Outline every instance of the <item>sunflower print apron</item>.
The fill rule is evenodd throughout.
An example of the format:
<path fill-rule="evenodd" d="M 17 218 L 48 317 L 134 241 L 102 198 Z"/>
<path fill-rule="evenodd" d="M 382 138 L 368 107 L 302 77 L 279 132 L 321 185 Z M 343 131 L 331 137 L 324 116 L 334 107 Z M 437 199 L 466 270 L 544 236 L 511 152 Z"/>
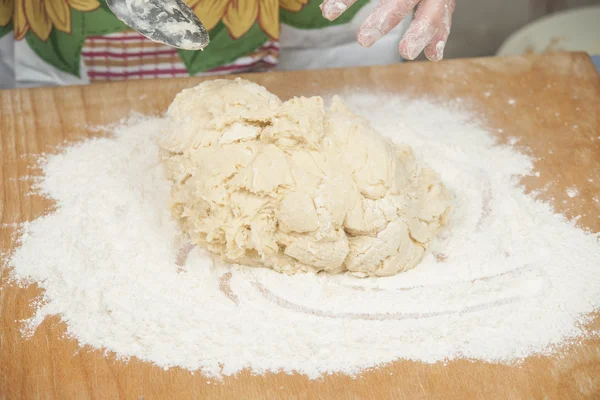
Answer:
<path fill-rule="evenodd" d="M 331 22 L 322 17 L 319 7 L 321 0 L 185 0 L 204 24 L 210 35 L 210 45 L 203 51 L 189 51 L 176 49 L 150 41 L 127 27 L 112 14 L 104 0 L 0 0 L 0 77 L 1 87 L 71 84 L 80 84 L 98 81 L 225 74 L 270 70 L 278 64 L 280 53 L 280 29 L 288 32 L 288 42 L 310 42 L 311 31 L 335 31 L 336 27 L 348 25 L 369 0 L 360 0 L 337 20 Z M 319 46 L 316 42 L 309 46 Z"/>

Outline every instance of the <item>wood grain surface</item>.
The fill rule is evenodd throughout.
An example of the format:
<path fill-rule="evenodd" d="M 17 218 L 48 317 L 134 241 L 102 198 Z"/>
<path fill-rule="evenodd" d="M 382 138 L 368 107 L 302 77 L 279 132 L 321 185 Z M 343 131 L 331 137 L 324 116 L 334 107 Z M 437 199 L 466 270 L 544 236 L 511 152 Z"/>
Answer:
<path fill-rule="evenodd" d="M 20 333 L 21 321 L 32 315 L 31 301 L 41 294 L 38 287 L 18 288 L 9 281 L 10 269 L 5 264 L 0 272 L 0 399 L 195 399 L 218 398 L 245 399 L 407 399 L 428 398 L 445 399 L 468 398 L 491 399 L 563 399 L 600 398 L 600 339 L 591 339 L 564 349 L 553 357 L 532 357 L 515 366 L 460 360 L 432 365 L 402 360 L 366 372 L 355 378 L 336 374 L 312 381 L 301 375 L 271 374 L 256 376 L 244 372 L 219 382 L 177 368 L 166 370 L 134 359 L 126 364 L 91 348 L 79 348 L 75 340 L 60 338 L 66 327 L 55 317 L 46 320 L 31 339 L 25 340 Z M 539 190 L 537 197 L 552 201 L 557 210 L 592 232 L 600 232 L 600 78 L 588 57 L 582 54 L 555 55 L 481 59 L 334 70 L 256 74 L 247 76 L 283 98 L 298 95 L 343 93 L 349 90 L 400 92 L 409 96 L 445 100 L 457 99 L 481 116 L 502 142 L 512 136 L 520 138 L 519 144 L 536 157 L 535 168 L 541 175 L 522 180 L 528 190 Z M 14 232 L 18 223 L 34 219 L 46 212 L 53 204 L 43 198 L 27 195 L 32 181 L 18 178 L 34 174 L 34 154 L 57 152 L 57 146 L 96 134 L 91 127 L 114 122 L 134 111 L 146 114 L 163 114 L 177 92 L 198 83 L 200 78 L 152 81 L 145 80 L 84 86 L 0 91 L 0 197 L 1 249 L 4 256 L 15 246 Z M 573 199 L 567 196 L 566 187 L 576 186 L 581 194 Z M 600 316 L 596 315 L 589 329 L 600 330 Z"/>

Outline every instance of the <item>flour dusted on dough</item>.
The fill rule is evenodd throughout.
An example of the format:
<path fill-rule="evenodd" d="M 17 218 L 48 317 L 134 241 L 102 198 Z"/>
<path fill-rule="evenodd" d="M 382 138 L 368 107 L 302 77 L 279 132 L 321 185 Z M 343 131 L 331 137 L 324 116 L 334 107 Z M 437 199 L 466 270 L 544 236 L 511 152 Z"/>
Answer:
<path fill-rule="evenodd" d="M 332 273 L 350 271 L 359 276 L 387 276 L 411 269 L 421 260 L 427 247 L 446 222 L 450 207 L 450 196 L 434 171 L 418 163 L 409 147 L 396 145 L 371 128 L 367 120 L 355 115 L 336 96 L 326 112 L 322 97 L 296 98 L 283 102 L 264 88 L 249 81 L 237 79 L 208 81 L 178 94 L 168 110 L 168 124 L 160 139 L 167 176 L 172 182 L 172 212 L 192 241 L 235 263 L 268 267 L 280 272 L 325 271 Z"/>

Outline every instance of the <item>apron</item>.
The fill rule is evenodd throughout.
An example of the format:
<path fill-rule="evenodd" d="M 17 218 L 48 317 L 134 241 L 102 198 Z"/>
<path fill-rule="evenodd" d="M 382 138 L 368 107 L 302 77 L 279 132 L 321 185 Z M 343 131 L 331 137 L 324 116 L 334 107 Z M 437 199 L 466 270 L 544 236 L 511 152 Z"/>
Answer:
<path fill-rule="evenodd" d="M 369 49 L 363 49 L 356 41 L 356 29 L 377 3 L 367 0 L 359 0 L 335 21 L 331 22 L 322 17 L 319 7 L 321 0 L 185 0 L 209 31 L 210 45 L 203 51 L 189 51 L 176 49 L 153 42 L 128 28 L 113 15 L 103 0 L 0 0 L 0 88 L 80 84 L 103 81 L 231 74 L 270 70 L 276 68 L 285 70 L 387 64 L 401 61 L 397 48 L 401 36 L 405 29 L 406 21 Z"/>

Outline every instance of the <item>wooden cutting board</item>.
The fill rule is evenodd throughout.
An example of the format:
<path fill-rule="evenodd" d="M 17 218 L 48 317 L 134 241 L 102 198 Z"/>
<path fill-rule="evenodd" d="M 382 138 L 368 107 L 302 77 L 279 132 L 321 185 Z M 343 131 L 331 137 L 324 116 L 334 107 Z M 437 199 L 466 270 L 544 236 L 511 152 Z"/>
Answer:
<path fill-rule="evenodd" d="M 10 285 L 7 267 L 0 271 L 0 399 L 106 399 L 305 398 L 338 399 L 493 398 L 530 399 L 600 398 L 600 340 L 587 340 L 552 357 L 531 357 L 518 367 L 462 360 L 433 365 L 404 361 L 368 371 L 357 378 L 335 375 L 312 381 L 301 375 L 270 374 L 259 376 L 242 373 L 218 383 L 179 369 L 165 370 L 133 359 L 128 364 L 104 357 L 101 351 L 78 347 L 75 341 L 59 338 L 66 328 L 56 317 L 46 320 L 31 340 L 21 338 L 18 321 L 32 316 L 30 301 L 41 292 L 34 286 L 24 289 Z M 579 217 L 577 224 L 596 233 L 600 230 L 600 78 L 589 58 L 583 54 L 556 54 L 541 56 L 461 60 L 438 63 L 412 63 L 382 67 L 259 74 L 247 76 L 283 98 L 295 95 L 329 94 L 349 90 L 400 92 L 413 97 L 448 99 L 463 98 L 465 104 L 480 114 L 493 131 L 501 129 L 499 140 L 517 136 L 537 159 L 535 166 L 541 177 L 527 177 L 523 182 L 529 190 L 545 188 L 538 196 L 552 201 L 558 211 L 570 218 Z M 27 196 L 31 181 L 18 179 L 30 174 L 35 154 L 56 152 L 56 145 L 94 135 L 89 127 L 113 122 L 133 111 L 149 114 L 163 114 L 177 92 L 200 82 L 200 78 L 170 80 L 145 80 L 71 87 L 0 91 L 0 182 L 1 247 L 3 254 L 13 248 L 15 224 L 41 216 L 52 203 L 35 196 Z M 567 197 L 566 188 L 575 185 L 581 194 L 574 198 Z M 600 318 L 598 314 L 590 328 L 600 330 Z"/>

